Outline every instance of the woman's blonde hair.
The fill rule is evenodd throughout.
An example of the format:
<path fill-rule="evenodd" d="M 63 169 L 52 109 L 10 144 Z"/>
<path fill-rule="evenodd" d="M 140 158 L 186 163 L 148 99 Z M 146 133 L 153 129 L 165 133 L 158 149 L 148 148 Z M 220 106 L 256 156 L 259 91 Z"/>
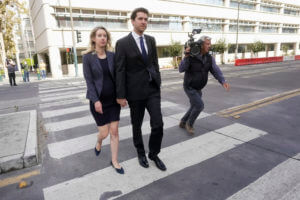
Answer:
<path fill-rule="evenodd" d="M 90 36 L 90 40 L 88 49 L 82 52 L 83 56 L 85 54 L 87 54 L 91 52 L 95 52 L 95 46 L 96 46 L 94 41 L 93 40 L 96 36 L 96 32 L 101 29 L 105 31 L 107 36 L 107 43 L 105 47 L 105 50 L 111 50 L 111 36 L 110 34 L 105 27 L 101 26 L 97 27 L 96 27 L 91 31 Z"/>

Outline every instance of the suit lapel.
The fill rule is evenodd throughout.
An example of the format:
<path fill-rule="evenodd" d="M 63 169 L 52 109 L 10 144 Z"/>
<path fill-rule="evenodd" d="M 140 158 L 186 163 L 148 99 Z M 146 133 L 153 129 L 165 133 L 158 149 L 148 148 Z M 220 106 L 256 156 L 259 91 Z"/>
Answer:
<path fill-rule="evenodd" d="M 134 49 L 134 50 L 141 58 L 142 60 L 142 55 L 140 51 L 134 38 L 132 35 L 132 34 L 131 32 L 128 36 L 130 45 L 131 45 L 132 49 Z"/>
<path fill-rule="evenodd" d="M 93 55 L 93 62 L 97 67 L 98 70 L 102 71 L 102 67 L 100 63 L 99 59 L 96 52 L 94 52 Z"/>
<path fill-rule="evenodd" d="M 152 47 L 151 43 L 150 39 L 151 41 L 150 36 L 149 38 L 146 34 L 145 36 L 146 44 L 147 44 L 148 54 L 148 62 L 149 60 L 149 59 L 152 53 Z"/>

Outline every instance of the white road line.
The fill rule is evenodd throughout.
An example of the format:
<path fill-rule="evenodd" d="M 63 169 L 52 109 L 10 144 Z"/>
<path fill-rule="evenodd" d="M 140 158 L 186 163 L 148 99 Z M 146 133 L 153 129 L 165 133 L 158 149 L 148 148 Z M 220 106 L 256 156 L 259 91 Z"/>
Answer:
<path fill-rule="evenodd" d="M 64 95 L 57 96 L 44 98 L 39 99 L 43 102 L 55 101 L 58 100 L 67 99 L 74 98 L 72 99 L 77 98 L 77 99 L 79 98 L 83 98 L 87 95 L 84 93 L 80 94 L 78 94 Z"/>
<path fill-rule="evenodd" d="M 86 88 L 86 86 L 77 86 L 73 87 L 67 87 L 56 89 L 52 89 L 39 91 L 39 94 L 51 93 L 63 91 L 69 90 L 82 89 Z"/>
<path fill-rule="evenodd" d="M 81 126 L 86 125 L 94 124 L 95 122 L 92 116 L 90 115 L 82 117 L 73 119 L 72 119 L 56 122 L 49 123 L 45 124 L 45 127 L 47 131 L 53 131 L 51 132 L 64 130 Z M 170 102 L 162 102 L 161 107 L 162 108 L 173 106 L 177 106 L 178 107 L 180 105 Z M 120 117 L 125 117 L 130 115 L 130 110 L 128 109 L 123 109 L 125 110 L 121 110 L 121 114 Z M 55 111 L 54 113 L 51 113 L 51 115 L 55 115 Z"/>
<path fill-rule="evenodd" d="M 78 106 L 70 108 L 59 109 L 48 111 L 46 111 L 42 112 L 42 114 L 43 118 L 47 118 L 60 116 L 73 113 L 84 111 L 89 111 L 89 106 L 87 105 L 81 105 L 83 106 Z M 160 103 L 162 108 L 175 106 L 179 106 L 181 105 L 177 104 L 171 102 L 165 101 Z M 122 114 L 124 111 L 125 110 L 122 110 Z"/>
<path fill-rule="evenodd" d="M 226 199 L 228 200 L 266 200 L 264 199 L 271 200 L 300 200 L 300 161 L 290 158 L 272 169 L 264 175 L 260 177 L 255 181 L 243 189 Z"/>
<path fill-rule="evenodd" d="M 92 149 L 95 145 L 97 136 L 97 132 L 93 134 L 87 135 L 59 142 L 48 144 L 48 148 L 50 156 L 51 157 L 56 159 L 60 159 L 71 155 Z M 119 129 L 119 141 L 124 140 L 132 137 L 132 130 L 131 125 L 127 125 L 129 126 L 121 127 Z M 178 114 L 176 114 L 176 116 L 173 115 L 166 117 L 163 118 L 164 124 L 164 129 L 166 129 L 177 126 L 179 121 L 180 120 L 176 119 Z M 143 135 L 147 135 L 150 134 L 151 130 L 149 123 L 149 121 L 145 121 L 142 127 L 142 131 Z M 209 114 L 203 113 L 202 115 L 202 112 L 199 118 L 203 118 L 209 116 Z M 108 138 L 107 139 L 103 141 L 103 145 L 106 145 L 110 143 Z M 179 113 L 181 117 L 185 114 L 183 113 Z"/>
<path fill-rule="evenodd" d="M 89 100 L 87 99 L 70 99 L 72 100 L 67 100 L 55 102 L 47 103 L 43 103 L 39 104 L 39 107 L 42 108 L 47 108 L 55 106 L 59 106 L 71 104 L 75 103 L 79 103 L 88 104 L 89 102 Z"/>
<path fill-rule="evenodd" d="M 118 175 L 111 166 L 94 172 L 81 177 L 77 178 L 49 187 L 43 189 L 45 200 L 70 199 L 83 200 L 90 199 L 88 200 L 98 199 L 107 192 L 115 191 L 119 191 L 122 193 L 118 197 L 129 193 L 133 191 L 146 186 L 158 180 L 169 176 L 186 168 L 200 163 L 206 160 L 214 157 L 220 154 L 237 147 L 239 145 L 257 138 L 266 134 L 266 132 L 239 124 L 235 124 L 216 130 L 183 142 L 165 148 L 164 147 L 159 155 L 165 163 L 167 167 L 167 171 L 163 172 L 157 169 L 151 161 L 150 163 L 151 167 L 147 169 L 140 167 L 136 158 L 121 163 L 125 171 L 125 175 Z M 233 137 L 239 135 L 240 140 L 233 139 Z M 228 137 L 222 134 L 228 134 Z"/>
<path fill-rule="evenodd" d="M 46 94 L 39 95 L 40 98 L 44 98 L 53 97 L 64 95 L 70 95 L 75 94 L 73 95 L 79 94 L 86 93 L 86 90 L 84 90 L 80 89 L 80 90 L 67 91 L 63 91 L 54 93 Z"/>

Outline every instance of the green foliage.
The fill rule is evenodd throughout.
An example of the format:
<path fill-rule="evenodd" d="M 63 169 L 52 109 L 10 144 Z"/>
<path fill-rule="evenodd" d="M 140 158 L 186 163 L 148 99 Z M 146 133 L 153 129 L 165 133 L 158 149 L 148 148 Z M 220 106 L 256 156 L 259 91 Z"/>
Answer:
<path fill-rule="evenodd" d="M 214 53 L 215 52 L 222 54 L 226 51 L 228 47 L 227 46 L 226 42 L 224 38 L 219 39 L 214 45 L 213 44 L 211 49 Z"/>
<path fill-rule="evenodd" d="M 22 64 L 27 64 L 29 66 L 34 66 L 35 62 L 34 63 L 34 59 L 27 58 L 22 60 Z"/>
<path fill-rule="evenodd" d="M 283 46 L 282 44 L 282 49 L 285 55 L 289 54 L 287 53 L 289 49 L 289 46 L 285 44 Z"/>
<path fill-rule="evenodd" d="M 6 55 L 9 57 L 14 57 L 15 53 L 16 53 L 16 49 L 14 41 L 14 37 L 15 33 L 14 26 L 21 23 L 20 17 L 16 14 L 25 14 L 29 13 L 25 6 L 26 3 L 24 2 L 21 3 L 20 0 L 2 0 L 0 4 L 0 11 L 1 15 L 0 22 L 0 32 L 3 33 L 3 38 L 5 50 Z"/>
<path fill-rule="evenodd" d="M 169 46 L 164 49 L 164 53 L 172 57 L 173 57 L 173 59 L 171 63 L 173 67 L 174 66 L 176 69 L 178 66 L 177 57 L 181 55 L 182 53 L 182 46 L 179 41 L 173 41 L 172 39 L 170 46 Z"/>
<path fill-rule="evenodd" d="M 170 46 L 167 47 L 165 51 L 172 57 L 180 56 L 182 52 L 182 46 L 179 41 L 173 41 L 172 39 Z"/>
<path fill-rule="evenodd" d="M 261 51 L 265 51 L 265 45 L 264 43 L 260 41 L 257 41 L 253 43 L 248 45 L 248 46 L 253 53 L 256 54 L 256 53 Z"/>

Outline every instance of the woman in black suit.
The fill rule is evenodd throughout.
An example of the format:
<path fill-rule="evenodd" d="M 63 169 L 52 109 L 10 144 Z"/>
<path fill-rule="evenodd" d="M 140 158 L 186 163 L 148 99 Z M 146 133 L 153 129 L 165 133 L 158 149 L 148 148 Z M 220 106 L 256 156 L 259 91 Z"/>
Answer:
<path fill-rule="evenodd" d="M 110 132 L 110 142 L 112 157 L 111 164 L 119 174 L 124 174 L 124 170 L 120 165 L 118 161 L 118 147 L 119 143 L 118 126 L 120 118 L 120 106 L 116 101 L 114 69 L 114 53 L 107 50 L 111 47 L 111 40 L 110 33 L 103 27 L 95 27 L 90 34 L 90 44 L 89 49 L 84 52 L 83 61 L 83 69 L 87 87 L 87 97 L 90 101 L 90 110 L 94 118 L 99 130 L 98 139 L 94 151 L 97 157 L 101 151 L 102 140 L 106 138 Z"/>

